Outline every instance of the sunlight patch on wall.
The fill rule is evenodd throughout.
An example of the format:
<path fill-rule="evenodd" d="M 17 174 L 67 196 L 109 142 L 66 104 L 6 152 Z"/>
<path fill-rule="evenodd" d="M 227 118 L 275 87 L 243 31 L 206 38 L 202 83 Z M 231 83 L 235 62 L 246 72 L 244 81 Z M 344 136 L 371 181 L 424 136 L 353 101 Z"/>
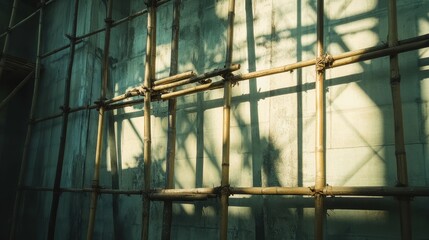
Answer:
<path fill-rule="evenodd" d="M 353 50 L 360 49 L 373 46 L 379 44 L 379 38 L 377 33 L 372 30 L 379 25 L 379 20 L 373 17 L 369 17 L 364 19 L 351 22 L 335 26 L 331 30 L 331 27 L 328 28 L 328 33 L 332 30 L 338 35 L 341 37 L 341 41 L 346 45 L 347 49 L 339 49 L 334 48 L 329 50 L 331 54 L 336 54 Z"/>
<path fill-rule="evenodd" d="M 329 9 L 329 11 L 325 12 L 326 16 L 331 19 L 342 19 L 347 17 L 356 16 L 356 15 L 368 13 L 376 8 L 378 4 L 378 1 L 370 0 L 350 0 L 346 1 L 342 0 L 332 0 L 328 2 L 327 7 L 324 9 Z"/>

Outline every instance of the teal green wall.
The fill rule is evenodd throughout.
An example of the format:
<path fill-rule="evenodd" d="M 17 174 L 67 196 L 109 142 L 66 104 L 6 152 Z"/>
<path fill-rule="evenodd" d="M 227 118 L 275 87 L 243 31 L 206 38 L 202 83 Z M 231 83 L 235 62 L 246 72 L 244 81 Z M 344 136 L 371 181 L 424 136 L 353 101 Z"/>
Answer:
<path fill-rule="evenodd" d="M 313 186 L 315 177 L 315 75 L 314 66 L 300 70 L 242 82 L 233 88 L 231 131 L 231 186 Z M 389 57 L 326 70 L 326 96 L 327 184 L 334 186 L 395 186 L 397 182 L 389 72 Z M 289 1 L 245 0 L 236 2 L 233 62 L 242 64 L 239 72 L 245 73 L 315 58 L 316 45 L 316 1 L 307 0 Z M 220 185 L 221 167 L 223 90 L 213 90 L 178 98 L 177 145 L 175 184 L 177 188 L 211 187 Z M 313 239 L 314 201 L 312 197 L 270 196 L 230 196 L 228 239 Z M 423 49 L 400 55 L 405 136 L 410 186 L 429 186 L 428 51 Z M 223 66 L 225 59 L 227 8 L 227 0 L 183 1 L 181 12 L 179 55 L 179 72 L 190 70 L 203 73 Z M 142 104 L 110 112 L 106 126 L 101 171 L 101 187 L 112 188 L 112 179 L 119 179 L 119 189 L 141 189 L 143 185 L 143 117 Z M 326 0 L 325 5 L 325 33 L 326 49 L 331 55 L 381 44 L 387 41 L 387 0 Z M 398 206 L 394 198 L 336 197 L 327 199 L 328 212 L 325 229 L 326 239 L 401 239 Z M 109 98 L 143 83 L 146 48 L 146 15 L 112 29 Z M 63 187 L 77 188 L 90 187 L 93 173 L 98 112 L 89 110 L 70 114 L 62 182 Z M 142 196 L 120 196 L 100 195 L 98 204 L 94 237 L 100 239 L 140 239 Z M 98 34 L 77 45 L 71 88 L 71 107 L 91 104 L 99 98 L 101 82 L 101 64 L 104 34 Z M 52 187 L 56 168 L 61 120 L 57 119 L 37 124 L 34 129 L 26 175 L 26 185 Z M 173 239 L 218 239 L 219 200 L 213 199 L 202 202 L 173 204 Z M 67 50 L 43 59 L 43 69 L 36 114 L 41 117 L 57 113 L 62 104 L 68 54 Z M 57 222 L 56 239 L 83 239 L 86 234 L 90 195 L 85 193 L 62 193 Z M 18 226 L 18 239 L 45 239 L 52 195 L 46 192 L 26 192 Z M 152 107 L 152 188 L 164 187 L 167 132 L 167 102 L 153 102 Z M 44 21 L 43 52 L 68 44 L 64 34 L 70 33 L 73 1 L 57 0 L 46 8 Z M 420 0 L 398 0 L 398 20 L 399 38 L 404 39 L 429 33 L 428 1 Z M 171 2 L 158 8 L 156 78 L 161 78 L 169 75 L 172 6 Z M 104 25 L 105 7 L 103 1 L 81 1 L 79 8 L 78 35 L 100 28 Z M 416 198 L 412 200 L 413 234 L 417 240 L 427 238 L 426 227 L 429 223 L 427 198 Z M 151 205 L 150 239 L 160 239 L 162 224 L 162 204 L 156 202 Z M 115 2 L 114 19 L 119 19 L 146 7 L 142 0 Z M 111 145 L 107 146 L 108 136 L 114 141 L 118 160 L 118 175 L 112 177 L 110 162 Z"/>

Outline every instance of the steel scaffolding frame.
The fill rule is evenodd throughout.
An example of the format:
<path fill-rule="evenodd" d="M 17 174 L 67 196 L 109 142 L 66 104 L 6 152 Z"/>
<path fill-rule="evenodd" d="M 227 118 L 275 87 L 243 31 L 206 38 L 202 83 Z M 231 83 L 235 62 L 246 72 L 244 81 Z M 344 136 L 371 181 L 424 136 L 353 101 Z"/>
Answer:
<path fill-rule="evenodd" d="M 397 35 L 397 17 L 396 0 L 389 0 L 388 16 L 389 22 L 389 39 L 387 44 L 331 56 L 324 51 L 324 0 L 317 0 L 317 54 L 316 58 L 279 67 L 242 74 L 233 74 L 241 66 L 232 62 L 235 1 L 229 0 L 226 58 L 224 68 L 215 70 L 198 75 L 192 72 L 178 73 L 178 47 L 181 0 L 174 0 L 174 11 L 172 23 L 171 62 L 170 76 L 162 79 L 155 80 L 156 32 L 156 8 L 169 0 L 151 0 L 147 1 L 147 8 L 120 20 L 114 21 L 112 17 L 113 0 L 109 0 L 105 27 L 81 36 L 76 35 L 79 0 L 75 0 L 72 32 L 69 37 L 70 43 L 47 53 L 41 54 L 40 50 L 42 30 L 43 10 L 50 1 L 42 1 L 39 9 L 13 26 L 17 0 L 15 0 L 13 6 L 9 27 L 0 37 L 6 37 L 2 55 L 6 53 L 8 46 L 9 33 L 39 12 L 36 68 L 34 72 L 35 80 L 28 127 L 26 135 L 10 234 L 10 239 L 14 239 L 17 221 L 17 214 L 23 191 L 44 191 L 53 192 L 53 198 L 47 239 L 54 239 L 57 210 L 61 192 L 91 192 L 90 214 L 86 239 L 93 239 L 98 194 L 114 194 L 139 195 L 143 196 L 142 231 L 142 239 L 149 239 L 150 201 L 164 201 L 164 207 L 162 239 L 171 239 L 172 201 L 199 201 L 211 198 L 220 197 L 219 239 L 227 239 L 229 198 L 230 194 L 259 195 L 287 195 L 314 196 L 315 216 L 314 226 L 316 239 L 323 239 L 326 210 L 324 199 L 328 196 L 397 196 L 399 201 L 401 222 L 401 239 L 411 239 L 411 226 L 410 197 L 429 197 L 429 187 L 416 187 L 408 186 L 407 166 L 403 130 L 398 54 L 409 51 L 429 47 L 429 34 L 399 41 Z M 315 160 L 316 172 L 315 185 L 308 187 L 233 187 L 229 184 L 230 126 L 231 91 L 233 84 L 237 82 L 289 71 L 315 65 L 316 77 L 316 139 Z M 350 187 L 326 186 L 325 112 L 324 73 L 327 69 L 376 58 L 390 56 L 390 74 L 394 115 L 398 186 L 394 187 L 383 186 L 375 187 Z M 176 129 L 176 97 L 219 88 L 224 88 L 222 169 L 221 186 L 211 188 L 174 189 L 174 168 Z M 99 172 L 102 148 L 104 116 L 107 111 L 144 102 L 144 190 L 101 189 L 99 185 Z M 109 67 L 108 63 L 110 43 L 110 32 L 112 28 L 145 14 L 148 18 L 146 49 L 145 76 L 142 85 L 114 98 L 106 99 L 106 92 L 109 75 Z M 73 189 L 60 186 L 69 113 L 95 109 L 99 112 L 94 175 L 91 188 Z M 101 98 L 95 104 L 70 108 L 69 103 L 70 88 L 75 46 L 84 39 L 105 31 Z M 24 186 L 24 178 L 30 140 L 34 124 L 56 118 L 62 117 L 62 128 L 54 188 Z M 41 60 L 65 49 L 70 49 L 64 96 L 64 104 L 60 113 L 35 119 L 35 107 L 38 97 L 38 84 L 40 77 Z M 151 141 L 151 101 L 169 100 L 168 107 L 167 182 L 164 189 L 154 189 L 150 187 Z M 223 80 L 212 82 L 208 78 L 220 75 Z M 130 97 L 143 97 L 131 101 L 121 102 Z M 198 85 L 176 90 L 180 86 L 194 84 Z"/>

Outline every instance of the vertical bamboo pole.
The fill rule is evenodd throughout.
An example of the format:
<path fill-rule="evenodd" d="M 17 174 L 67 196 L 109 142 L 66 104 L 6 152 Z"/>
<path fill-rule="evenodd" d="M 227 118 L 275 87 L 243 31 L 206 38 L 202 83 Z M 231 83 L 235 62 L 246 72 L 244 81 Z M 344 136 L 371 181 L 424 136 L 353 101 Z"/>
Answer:
<path fill-rule="evenodd" d="M 151 95 L 150 90 L 152 86 L 152 82 L 154 78 L 155 72 L 156 39 L 156 0 L 149 0 L 148 5 L 147 35 L 146 50 L 144 84 L 144 89 L 146 90 L 144 100 L 144 189 L 146 193 L 150 190 L 151 184 L 151 108 Z M 146 240 L 149 238 L 149 230 L 150 208 L 150 200 L 148 194 L 144 194 L 143 201 L 142 232 L 141 239 Z"/>
<path fill-rule="evenodd" d="M 94 231 L 98 196 L 100 168 L 102 151 L 103 139 L 104 122 L 105 114 L 105 110 L 104 101 L 106 97 L 107 86 L 109 75 L 109 58 L 110 40 L 112 21 L 112 12 L 113 0 L 109 0 L 107 4 L 107 15 L 105 20 L 105 24 L 106 28 L 104 42 L 104 50 L 102 66 L 103 71 L 102 76 L 101 95 L 99 100 L 100 102 L 97 136 L 95 159 L 94 169 L 94 173 L 92 181 L 92 187 L 94 190 L 91 194 L 90 210 L 89 215 L 87 235 L 87 240 L 92 240 Z"/>
<path fill-rule="evenodd" d="M 13 3 L 10 19 L 9 18 L 8 30 L 6 34 L 2 51 L 2 53 L 0 56 L 1 57 L 0 62 L 0 80 L 2 77 L 3 71 L 4 67 L 3 67 L 5 63 L 5 59 L 4 55 L 5 55 L 9 46 L 10 30 L 13 26 L 15 19 L 17 8 L 18 0 L 14 0 Z"/>
<path fill-rule="evenodd" d="M 43 10 L 44 0 L 41 0 L 42 6 L 39 13 L 36 53 L 35 78 L 34 83 L 32 100 L 29 117 L 29 121 L 28 125 L 24 144 L 23 148 L 23 152 L 17 186 L 17 190 L 15 198 L 10 231 L 9 239 L 14 240 L 15 238 L 16 227 L 18 215 L 18 209 L 20 205 L 22 194 L 22 187 L 24 184 L 24 175 L 26 168 L 27 164 L 27 160 L 28 150 L 31 139 L 32 132 L 33 126 L 32 120 L 34 119 L 35 113 L 36 104 L 38 97 L 38 89 L 40 77 L 41 61 L 40 55 L 41 53 L 41 42 L 42 30 Z"/>
<path fill-rule="evenodd" d="M 72 74 L 74 60 L 75 50 L 75 40 L 77 29 L 78 10 L 79 0 L 75 0 L 74 5 L 74 10 L 72 26 L 72 32 L 70 37 L 70 47 L 69 60 L 67 68 L 67 73 L 64 86 L 64 97 L 62 109 L 63 110 L 62 117 L 62 122 L 60 139 L 58 157 L 55 176 L 52 199 L 49 222 L 48 233 L 48 239 L 54 239 L 55 233 L 55 229 L 57 213 L 60 197 L 60 187 L 62 174 L 64 155 L 66 143 L 67 130 L 68 124 L 69 107 L 70 95 L 70 89 Z"/>
<path fill-rule="evenodd" d="M 315 239 L 319 240 L 323 239 L 323 224 L 325 213 L 324 200 L 324 196 L 320 193 L 326 185 L 325 158 L 325 127 L 324 129 L 325 121 L 325 105 L 324 82 L 324 73 L 325 69 L 324 66 L 319 66 L 316 62 L 316 140 L 316 175 L 315 188 L 316 192 L 315 197 Z M 324 47 L 324 0 L 317 0 L 317 62 L 323 61 Z"/>
<path fill-rule="evenodd" d="M 394 121 L 395 143 L 395 151 L 397 167 L 397 174 L 398 184 L 402 187 L 408 186 L 407 162 L 404 138 L 403 120 L 402 111 L 402 104 L 400 88 L 400 76 L 398 58 L 397 54 L 390 55 L 390 78 L 392 99 L 393 105 Z M 401 235 L 403 240 L 407 239 L 412 239 L 411 214 L 410 207 L 410 202 L 408 197 L 399 197 L 400 213 Z M 389 47 L 393 47 L 398 45 L 397 16 L 396 0 L 389 0 L 388 19 L 389 28 L 388 43 Z"/>
<path fill-rule="evenodd" d="M 221 204 L 220 219 L 220 240 L 227 240 L 228 218 L 229 178 L 230 154 L 230 115 L 232 92 L 232 85 L 231 81 L 227 79 L 224 84 L 224 96 L 223 119 L 223 137 L 222 160 L 221 195 L 221 199 L 220 206 Z M 226 54 L 226 58 L 225 67 L 230 67 L 232 62 L 233 42 L 234 17 L 235 15 L 235 0 L 229 0 L 228 19 L 227 39 Z"/>
<path fill-rule="evenodd" d="M 168 99 L 168 132 L 167 153 L 167 157 L 166 170 L 167 168 L 166 187 L 168 189 L 174 189 L 174 168 L 176 141 L 176 108 L 177 102 L 176 98 Z M 180 8 L 181 0 L 175 0 L 173 7 L 172 35 L 171 52 L 170 76 L 176 75 L 178 71 L 178 50 L 179 42 Z M 163 227 L 162 234 L 162 239 L 167 240 L 171 238 L 172 210 L 172 201 L 165 201 L 164 204 Z"/>

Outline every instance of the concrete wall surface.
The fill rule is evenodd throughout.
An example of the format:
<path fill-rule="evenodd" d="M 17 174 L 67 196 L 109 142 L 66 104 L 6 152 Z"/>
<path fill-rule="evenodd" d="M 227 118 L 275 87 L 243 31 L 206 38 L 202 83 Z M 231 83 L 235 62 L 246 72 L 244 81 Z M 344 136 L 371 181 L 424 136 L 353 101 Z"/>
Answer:
<path fill-rule="evenodd" d="M 315 66 L 290 72 L 244 81 L 233 87 L 231 118 L 231 155 L 230 184 L 234 187 L 300 186 L 309 187 L 315 185 Z M 326 70 L 326 153 L 327 183 L 332 186 L 393 186 L 397 185 L 389 56 Z M 316 58 L 316 0 L 237 0 L 236 7 L 233 52 L 233 63 L 241 63 L 241 74 Z M 177 131 L 175 169 L 175 188 L 214 187 L 221 183 L 223 89 L 179 97 L 177 108 Z M 314 239 L 314 198 L 305 196 L 252 196 L 236 195 L 230 197 L 228 239 Z M 410 186 L 429 186 L 429 50 L 425 48 L 401 54 L 399 58 L 405 138 Z M 190 70 L 201 73 L 223 67 L 225 63 L 228 9 L 228 0 L 182 0 L 180 11 L 179 72 Z M 110 189 L 116 180 L 120 189 L 142 189 L 144 184 L 143 143 L 143 104 L 111 111 L 107 115 L 103 147 L 100 186 Z M 325 50 L 332 55 L 382 44 L 388 41 L 387 0 L 325 0 Z M 326 239 L 400 239 L 400 221 L 398 203 L 394 197 L 334 197 L 325 199 L 328 209 L 324 231 Z M 127 90 L 140 85 L 143 81 L 146 50 L 147 16 L 143 15 L 113 28 L 110 51 L 110 78 L 108 98 L 122 94 Z M 69 188 L 89 188 L 93 177 L 98 114 L 96 109 L 70 113 L 61 186 Z M 140 239 L 142 224 L 142 196 L 99 195 L 94 239 Z M 104 33 L 99 33 L 77 44 L 72 76 L 70 106 L 74 107 L 93 104 L 100 96 Z M 32 136 L 25 185 L 37 187 L 53 187 L 62 121 L 58 118 L 36 124 Z M 197 202 L 180 202 L 173 205 L 172 239 L 218 239 L 220 199 Z M 59 113 L 63 98 L 69 49 L 44 59 L 36 113 L 38 117 Z M 19 214 L 17 239 L 46 239 L 52 196 L 50 192 L 25 191 Z M 87 233 L 90 193 L 61 193 L 55 239 L 84 239 Z M 69 43 L 65 35 L 71 32 L 73 1 L 57 0 L 45 8 L 42 52 L 50 51 Z M 167 101 L 152 102 L 152 188 L 165 187 L 167 132 Z M 398 28 L 400 40 L 429 33 L 429 0 L 398 0 Z M 173 5 L 171 1 L 157 8 L 156 79 L 168 76 L 170 69 L 171 32 Z M 79 1 L 78 36 L 103 27 L 106 14 L 106 1 Z M 428 239 L 429 210 L 428 197 L 416 197 L 411 201 L 413 239 Z M 146 8 L 143 0 L 114 1 L 113 20 L 119 19 Z M 150 239 L 161 239 L 163 203 L 152 202 L 150 217 Z M 111 153 L 117 154 L 117 173 L 112 174 Z"/>

